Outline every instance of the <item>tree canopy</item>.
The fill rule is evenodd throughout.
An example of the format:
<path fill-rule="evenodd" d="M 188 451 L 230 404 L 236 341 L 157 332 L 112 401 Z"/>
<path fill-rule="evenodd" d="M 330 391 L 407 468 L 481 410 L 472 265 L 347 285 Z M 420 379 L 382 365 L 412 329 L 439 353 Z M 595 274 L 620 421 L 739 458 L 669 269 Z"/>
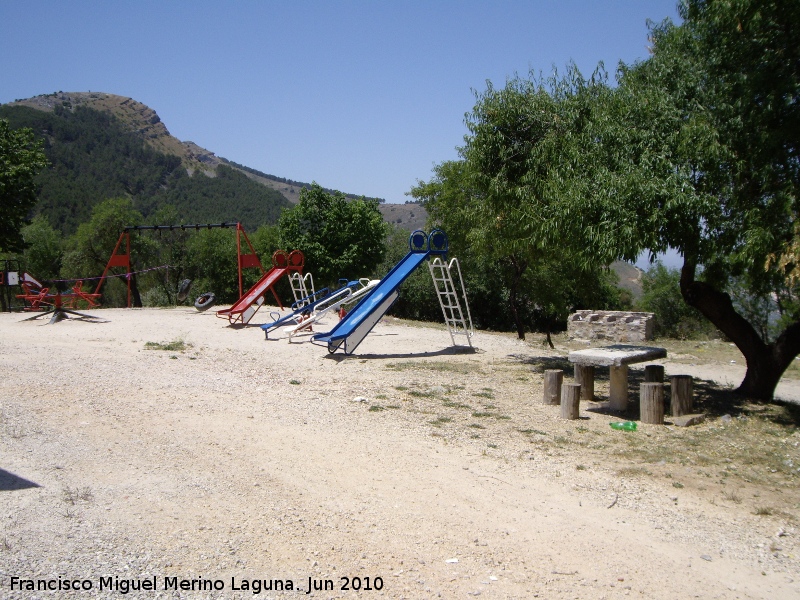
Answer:
<path fill-rule="evenodd" d="M 377 201 L 361 199 L 348 201 L 342 192 L 329 193 L 314 182 L 311 188 L 301 190 L 299 204 L 292 208 L 284 210 L 279 220 L 281 243 L 286 250 L 299 249 L 305 254 L 305 270 L 312 272 L 321 286 L 333 284 L 341 278 L 354 279 L 370 276 L 383 258 L 385 252 L 384 239 L 386 235 L 386 226 L 379 210 Z"/>
<path fill-rule="evenodd" d="M 787 0 L 738 0 L 726 2 L 687 0 L 680 4 L 681 25 L 667 21 L 650 25 L 651 57 L 631 65 L 619 64 L 614 86 L 601 67 L 587 79 L 571 64 L 563 75 L 514 77 L 501 90 L 489 85 L 465 119 L 469 132 L 460 151 L 463 165 L 442 165 L 437 175 L 440 196 L 448 190 L 461 195 L 460 205 L 473 221 L 483 221 L 496 252 L 548 260 L 569 256 L 569 264 L 587 269 L 619 259 L 635 260 L 643 251 L 654 256 L 672 247 L 683 255 L 680 283 L 682 297 L 740 348 L 749 366 L 739 391 L 756 398 L 770 398 L 786 365 L 800 352 L 800 303 L 798 299 L 798 213 L 800 97 L 800 4 Z M 774 297 L 786 328 L 772 340 L 750 322 L 741 302 L 734 302 L 729 292 L 734 285 L 756 298 Z M 466 172 L 468 187 L 458 183 Z"/>
<path fill-rule="evenodd" d="M 29 129 L 11 130 L 7 120 L 0 119 L 0 251 L 20 251 L 24 244 L 21 232 L 22 227 L 31 214 L 36 201 L 35 177 L 38 171 L 46 166 L 46 159 L 41 148 L 41 143 L 35 143 L 33 132 Z"/>

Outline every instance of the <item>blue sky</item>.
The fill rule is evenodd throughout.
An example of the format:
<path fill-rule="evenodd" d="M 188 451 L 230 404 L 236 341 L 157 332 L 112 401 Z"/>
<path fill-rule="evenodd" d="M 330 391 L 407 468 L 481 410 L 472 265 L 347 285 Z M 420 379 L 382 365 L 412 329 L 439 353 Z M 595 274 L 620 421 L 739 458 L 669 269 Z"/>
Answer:
<path fill-rule="evenodd" d="M 499 86 L 516 73 L 549 72 L 573 60 L 586 75 L 602 60 L 611 73 L 620 60 L 628 62 L 647 57 L 647 20 L 677 19 L 676 0 L 395 1 L 184 1 L 174 0 L 114 2 L 1 0 L 0 5 L 0 103 L 57 91 L 98 91 L 129 96 L 155 109 L 174 137 L 199 144 L 218 155 L 274 175 L 397 202 L 409 199 L 405 194 L 420 179 L 430 178 L 432 165 L 455 157 L 466 132 L 463 115 L 474 106 L 474 90 L 485 90 L 487 79 Z"/>

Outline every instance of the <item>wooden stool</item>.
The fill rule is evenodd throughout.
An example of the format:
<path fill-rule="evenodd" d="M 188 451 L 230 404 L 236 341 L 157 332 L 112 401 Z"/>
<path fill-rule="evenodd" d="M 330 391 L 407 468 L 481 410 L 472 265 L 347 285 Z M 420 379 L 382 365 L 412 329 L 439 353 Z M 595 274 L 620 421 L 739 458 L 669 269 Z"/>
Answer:
<path fill-rule="evenodd" d="M 554 370 L 545 370 L 544 375 L 544 386 L 543 403 L 547 405 L 556 405 L 560 404 L 561 391 L 563 380 L 563 370 L 552 369 Z"/>
<path fill-rule="evenodd" d="M 689 375 L 671 375 L 670 380 L 671 415 L 674 417 L 691 414 L 693 410 L 693 378 Z"/>
<path fill-rule="evenodd" d="M 640 418 L 641 422 L 649 424 L 664 424 L 664 384 L 656 382 L 647 382 L 640 385 Z"/>
<path fill-rule="evenodd" d="M 574 369 L 574 376 L 575 382 L 581 385 L 581 400 L 594 401 L 594 381 L 595 367 L 591 365 L 579 364 L 575 364 Z"/>
<path fill-rule="evenodd" d="M 560 414 L 562 418 L 571 420 L 578 419 L 579 415 L 579 404 L 581 393 L 581 385 L 577 383 L 567 383 L 562 385 L 561 402 L 561 409 Z"/>

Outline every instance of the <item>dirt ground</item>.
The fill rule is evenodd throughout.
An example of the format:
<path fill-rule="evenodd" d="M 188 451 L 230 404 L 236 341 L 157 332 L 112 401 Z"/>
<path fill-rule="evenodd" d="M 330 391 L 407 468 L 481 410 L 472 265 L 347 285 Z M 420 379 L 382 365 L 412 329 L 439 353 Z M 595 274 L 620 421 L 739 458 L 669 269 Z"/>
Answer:
<path fill-rule="evenodd" d="M 447 330 L 384 318 L 352 356 L 331 354 L 305 337 L 266 339 L 258 325 L 269 320 L 269 308 L 262 308 L 251 326 L 235 329 L 209 311 L 179 308 L 90 310 L 100 321 L 23 321 L 24 314 L 0 314 L 0 598 L 470 598 L 800 598 L 800 433 L 795 425 L 773 426 L 758 416 L 762 406 L 725 415 L 710 411 L 705 422 L 693 427 L 641 425 L 636 432 L 613 431 L 604 402 L 609 382 L 597 373 L 598 402 L 582 402 L 578 421 L 561 420 L 558 407 L 542 404 L 542 369 L 568 367 L 565 357 L 572 346 L 558 339 L 556 351 L 503 334 L 476 332 L 473 352 L 453 348 Z M 699 346 L 664 360 L 667 373 L 692 373 L 712 408 L 721 388 L 736 382 L 743 368 L 723 354 L 705 359 Z M 779 390 L 788 398 L 800 398 L 798 382 L 788 378 Z M 631 400 L 639 373 L 632 368 Z M 762 453 L 774 463 L 748 460 Z"/>

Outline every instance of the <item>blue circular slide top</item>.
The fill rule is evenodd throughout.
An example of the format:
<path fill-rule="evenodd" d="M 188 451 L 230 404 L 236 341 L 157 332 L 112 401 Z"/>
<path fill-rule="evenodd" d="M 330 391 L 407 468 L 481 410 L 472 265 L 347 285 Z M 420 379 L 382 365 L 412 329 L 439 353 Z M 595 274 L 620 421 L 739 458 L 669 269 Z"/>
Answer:
<path fill-rule="evenodd" d="M 415 230 L 411 235 L 409 239 L 409 247 L 411 252 L 428 252 L 428 236 L 424 231 L 420 230 Z"/>
<path fill-rule="evenodd" d="M 448 240 L 446 235 L 442 230 L 435 229 L 430 234 L 428 238 L 429 244 L 429 248 L 431 252 L 438 252 L 445 253 L 448 249 Z"/>

